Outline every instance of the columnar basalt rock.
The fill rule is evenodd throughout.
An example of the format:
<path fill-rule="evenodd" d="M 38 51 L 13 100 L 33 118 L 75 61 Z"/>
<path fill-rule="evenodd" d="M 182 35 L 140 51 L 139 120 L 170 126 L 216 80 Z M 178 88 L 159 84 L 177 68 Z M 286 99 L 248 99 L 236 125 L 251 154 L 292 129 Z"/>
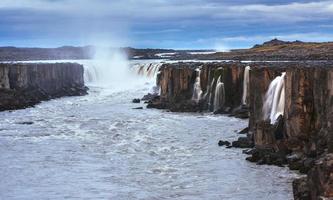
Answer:
<path fill-rule="evenodd" d="M 6 110 L 19 109 L 33 106 L 41 101 L 64 96 L 68 96 L 83 95 L 87 93 L 87 89 L 84 85 L 83 74 L 83 66 L 78 64 L 70 63 L 42 64 L 19 64 L 0 64 L 0 111 Z"/>
<path fill-rule="evenodd" d="M 213 110 L 211 106 L 213 103 L 216 83 L 219 78 L 224 83 L 225 91 L 225 103 L 223 111 L 220 113 L 231 113 L 232 110 L 240 106 L 242 101 L 244 64 L 238 63 L 178 63 L 174 64 L 166 64 L 161 67 L 159 76 L 158 77 L 158 84 L 161 88 L 160 97 L 159 102 L 152 102 L 149 107 L 167 108 L 173 111 L 195 111 Z M 197 73 L 196 69 L 200 68 L 200 84 L 202 91 L 201 100 L 197 102 L 190 101 L 192 96 Z"/>
<path fill-rule="evenodd" d="M 273 79 L 282 73 L 286 69 L 282 66 L 271 66 L 260 64 L 262 65 L 255 65 L 251 66 L 250 77 L 250 81 L 249 110 L 250 114 L 249 123 L 249 129 L 251 133 L 255 133 L 254 136 L 254 141 L 257 147 L 264 147 L 267 145 L 274 145 L 275 141 L 274 131 L 270 125 L 269 127 L 269 122 L 265 121 L 263 117 L 263 111 L 264 99 L 269 86 Z"/>
<path fill-rule="evenodd" d="M 248 160 L 258 162 L 262 164 L 273 164 L 280 165 L 289 164 L 290 169 L 297 169 L 308 176 L 294 182 L 295 199 L 316 199 L 320 196 L 332 198 L 333 160 L 332 156 L 333 150 L 333 66 L 331 62 L 300 62 L 276 63 L 258 62 L 250 63 L 248 100 L 249 112 L 249 131 L 248 138 L 252 139 L 256 146 Z M 224 83 L 225 91 L 225 103 L 223 111 L 231 112 L 242 104 L 243 80 L 244 69 L 247 65 L 241 63 L 234 62 L 230 63 L 185 63 L 169 64 L 162 67 L 158 82 L 161 87 L 161 97 L 158 103 L 165 103 L 164 108 L 169 108 L 173 111 L 186 111 L 213 110 L 209 106 L 213 104 L 214 89 L 219 78 Z M 269 119 L 265 118 L 263 109 L 265 96 L 272 81 L 284 72 L 284 111 L 273 125 Z M 200 81 L 204 96 L 198 105 L 190 101 L 196 76 L 195 70 L 198 66 L 201 68 Z"/>
<path fill-rule="evenodd" d="M 281 69 L 275 69 L 271 67 L 257 68 L 251 70 L 250 79 L 250 84 L 260 86 L 258 77 L 264 77 L 264 80 L 269 80 L 261 87 L 252 87 L 250 101 L 250 128 L 254 136 L 254 140 L 257 150 L 271 148 L 274 154 L 282 152 L 286 155 L 291 152 L 291 160 L 285 160 L 285 163 L 289 162 L 291 169 L 298 169 L 304 173 L 308 173 L 308 178 L 303 181 L 295 181 L 294 186 L 295 193 L 299 194 L 303 186 L 307 185 L 309 194 L 302 196 L 295 196 L 295 199 L 308 199 L 306 198 L 316 199 L 319 194 L 328 197 L 332 197 L 328 187 L 323 185 L 326 179 L 317 180 L 318 174 L 331 174 L 331 162 L 328 161 L 331 157 L 326 158 L 326 154 L 333 144 L 330 139 L 332 131 L 331 127 L 332 119 L 332 110 L 333 106 L 332 101 L 332 75 L 333 68 L 327 63 L 291 63 L 285 65 L 284 71 L 286 71 L 285 88 L 285 103 L 284 116 L 280 118 L 279 124 L 272 125 L 260 117 L 263 104 L 260 97 L 267 91 L 267 86 L 275 76 L 281 73 Z M 267 154 L 262 154 L 262 158 L 248 159 L 262 162 L 266 162 L 268 156 L 270 161 L 274 156 Z M 318 163 L 321 158 L 325 156 L 326 162 L 325 167 L 318 167 Z M 273 77 L 269 79 L 263 73 L 268 70 L 273 70 Z M 321 190 L 313 186 L 318 183 Z M 296 160 L 295 155 L 298 155 Z"/>

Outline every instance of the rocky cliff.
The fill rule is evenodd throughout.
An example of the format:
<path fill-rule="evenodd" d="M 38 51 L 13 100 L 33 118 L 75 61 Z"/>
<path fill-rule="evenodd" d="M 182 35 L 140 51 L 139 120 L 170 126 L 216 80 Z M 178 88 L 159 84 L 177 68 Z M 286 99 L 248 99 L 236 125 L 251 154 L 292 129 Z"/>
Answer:
<path fill-rule="evenodd" d="M 199 111 L 214 111 L 214 98 L 216 91 L 215 89 L 219 78 L 224 85 L 223 104 L 219 110 L 216 110 L 216 113 L 231 113 L 242 104 L 243 84 L 243 77 L 245 65 L 240 63 L 224 63 L 223 66 L 219 63 L 198 63 L 194 62 L 192 63 L 186 63 L 166 64 L 161 67 L 157 82 L 161 89 L 160 94 L 160 99 L 150 103 L 150 107 L 167 108 L 173 111 L 181 112 L 184 111 L 190 111 L 194 112 Z M 201 97 L 198 102 L 193 101 L 194 86 L 197 76 L 200 76 L 200 81 Z M 198 69 L 201 73 L 198 75 Z"/>
<path fill-rule="evenodd" d="M 59 63 L 55 64 L 0 64 L 0 111 L 25 108 L 35 105 L 41 101 L 64 96 L 82 95 L 86 94 L 87 89 L 84 85 L 83 74 L 83 66 L 72 63 Z"/>
<path fill-rule="evenodd" d="M 307 178 L 303 178 L 295 181 L 294 186 L 295 199 L 316 199 L 320 197 L 333 197 L 333 162 L 332 158 L 333 146 L 333 68 L 332 62 L 291 62 L 273 63 L 261 62 L 247 64 L 236 62 L 229 63 L 188 63 L 166 64 L 160 70 L 157 83 L 161 88 L 160 96 L 149 103 L 150 107 L 168 108 L 172 111 L 215 111 L 215 113 L 227 113 L 242 117 L 249 114 L 249 129 L 248 138 L 254 142 L 256 148 L 251 151 L 248 160 L 262 164 L 288 165 L 292 169 L 307 174 Z M 220 90 L 216 89 L 218 84 L 223 87 L 222 94 L 222 105 L 216 111 L 216 93 Z M 248 92 L 243 86 L 245 68 L 250 65 Z M 194 99 L 194 93 L 200 94 L 200 100 Z M 246 105 L 242 100 L 243 95 L 247 95 Z"/>

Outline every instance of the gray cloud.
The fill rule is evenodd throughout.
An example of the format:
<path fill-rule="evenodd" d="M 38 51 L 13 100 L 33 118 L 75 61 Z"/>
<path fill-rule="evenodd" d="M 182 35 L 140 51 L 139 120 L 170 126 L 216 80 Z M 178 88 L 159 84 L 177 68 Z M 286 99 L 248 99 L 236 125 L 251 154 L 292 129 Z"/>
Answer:
<path fill-rule="evenodd" d="M 321 1 L 299 0 L 295 2 L 284 0 L 244 0 L 240 1 L 226 0 L 222 1 L 217 0 L 111 0 L 6 0 L 0 0 L 0 27 L 1 31 L 0 42 L 11 39 L 19 38 L 23 40 L 46 40 L 47 38 L 70 41 L 74 43 L 84 40 L 90 40 L 89 36 L 103 38 L 107 37 L 120 38 L 130 38 L 134 40 L 140 40 L 140 46 L 145 40 L 148 45 L 156 43 L 170 45 L 179 44 L 184 39 L 184 45 L 199 44 L 206 46 L 204 42 L 208 39 L 211 43 L 216 38 L 226 38 L 223 42 L 231 42 L 230 38 L 239 36 L 244 37 L 250 37 L 274 35 L 268 32 L 274 32 L 278 35 L 293 34 L 311 32 L 310 28 L 313 24 L 322 25 L 321 30 L 331 29 L 333 14 L 333 0 Z M 324 34 L 318 31 L 317 35 Z"/>

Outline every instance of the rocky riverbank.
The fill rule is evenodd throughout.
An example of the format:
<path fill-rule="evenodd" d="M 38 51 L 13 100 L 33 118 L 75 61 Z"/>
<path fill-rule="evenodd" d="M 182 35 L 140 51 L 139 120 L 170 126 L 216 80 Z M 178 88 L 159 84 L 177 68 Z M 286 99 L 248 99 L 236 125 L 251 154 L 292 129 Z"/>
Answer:
<path fill-rule="evenodd" d="M 9 110 L 20 109 L 33 106 L 41 102 L 42 101 L 65 96 L 71 96 L 84 95 L 87 93 L 87 89 L 84 85 L 84 80 L 83 76 L 84 70 L 82 65 L 71 63 L 41 64 L 26 64 L 21 63 L 19 64 L 0 64 L 0 111 Z"/>
<path fill-rule="evenodd" d="M 333 149 L 333 68 L 332 62 L 288 62 L 272 63 L 262 62 L 252 63 L 230 62 L 228 63 L 186 63 L 166 64 L 161 67 L 156 84 L 160 86 L 160 95 L 153 98 L 148 102 L 148 107 L 168 109 L 177 112 L 187 112 L 210 111 L 217 114 L 221 113 L 243 118 L 249 117 L 249 130 L 246 137 L 241 138 L 239 144 L 247 138 L 251 147 L 251 141 L 255 147 L 250 151 L 245 152 L 251 155 L 246 159 L 261 164 L 272 164 L 281 166 L 288 165 L 291 170 L 298 170 L 308 176 L 298 180 L 293 183 L 295 199 L 316 199 L 320 197 L 333 198 L 333 161 L 332 157 Z"/>

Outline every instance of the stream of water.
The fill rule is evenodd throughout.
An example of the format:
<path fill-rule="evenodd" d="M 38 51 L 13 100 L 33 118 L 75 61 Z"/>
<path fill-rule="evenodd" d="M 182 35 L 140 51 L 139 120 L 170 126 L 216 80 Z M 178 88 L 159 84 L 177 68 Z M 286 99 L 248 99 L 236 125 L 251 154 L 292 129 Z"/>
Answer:
<path fill-rule="evenodd" d="M 108 199 L 117 200 L 130 199 L 155 200 L 164 199 L 208 200 L 223 199 L 262 199 L 283 200 L 292 199 L 292 191 L 291 182 L 295 174 L 287 169 L 273 166 L 261 166 L 245 161 L 245 156 L 240 149 L 226 149 L 217 146 L 218 139 L 233 141 L 237 136 L 236 132 L 246 127 L 248 121 L 219 115 L 205 114 L 183 114 L 151 109 L 138 110 L 133 108 L 145 105 L 131 103 L 131 99 L 143 96 L 150 91 L 155 82 L 154 78 L 144 79 L 137 77 L 142 81 L 132 82 L 130 87 L 120 87 L 111 84 L 106 87 L 91 84 L 89 95 L 80 97 L 66 97 L 41 103 L 34 108 L 0 113 L 0 199 Z"/>

